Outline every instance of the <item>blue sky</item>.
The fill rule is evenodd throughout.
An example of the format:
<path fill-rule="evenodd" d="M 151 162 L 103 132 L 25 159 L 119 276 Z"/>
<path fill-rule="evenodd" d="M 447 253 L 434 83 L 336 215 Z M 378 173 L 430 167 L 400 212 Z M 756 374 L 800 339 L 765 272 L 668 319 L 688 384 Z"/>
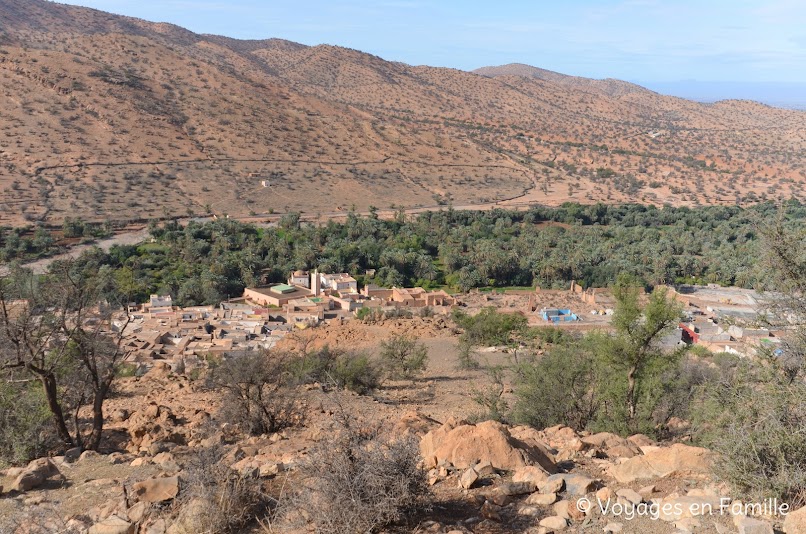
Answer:
<path fill-rule="evenodd" d="M 301 1 L 217 0 L 68 0 L 72 3 L 155 21 L 171 22 L 200 33 L 212 33 L 247 39 L 278 37 L 311 45 L 323 43 L 346 46 L 375 54 L 389 60 L 466 69 L 517 62 L 575 75 L 597 78 L 613 77 L 642 83 L 698 80 L 712 82 L 782 82 L 806 84 L 806 0 L 578 0 L 530 1 L 322 0 Z"/>

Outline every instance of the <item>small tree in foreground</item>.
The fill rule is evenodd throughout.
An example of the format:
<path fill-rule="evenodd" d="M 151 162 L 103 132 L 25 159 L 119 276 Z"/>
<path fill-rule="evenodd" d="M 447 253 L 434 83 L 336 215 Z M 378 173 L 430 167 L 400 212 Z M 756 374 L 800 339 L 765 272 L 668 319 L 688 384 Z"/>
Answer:
<path fill-rule="evenodd" d="M 76 260 L 55 262 L 47 274 L 40 277 L 25 269 L 13 269 L 10 276 L 0 279 L 0 378 L 9 382 L 29 380 L 39 383 L 58 438 L 65 446 L 96 450 L 100 445 L 104 422 L 103 405 L 110 393 L 117 369 L 124 356 L 122 341 L 129 317 L 118 314 L 120 307 L 109 304 L 118 294 L 111 272 L 93 262 L 90 255 Z M 89 425 L 79 414 L 86 405 L 92 410 Z"/>
<path fill-rule="evenodd" d="M 634 280 L 626 276 L 620 276 L 614 290 L 617 303 L 613 318 L 614 336 L 607 337 L 602 347 L 602 353 L 614 367 L 621 369 L 626 373 L 627 385 L 625 401 L 629 420 L 634 421 L 637 414 L 638 397 L 637 392 L 638 382 L 646 371 L 671 357 L 658 347 L 660 340 L 673 329 L 679 320 L 681 312 L 680 306 L 668 298 L 666 290 L 662 288 L 656 288 L 649 297 L 645 305 L 640 304 L 640 288 Z"/>
<path fill-rule="evenodd" d="M 380 356 L 381 364 L 389 378 L 396 379 L 402 378 L 407 379 L 423 372 L 426 368 L 428 360 L 428 352 L 425 345 L 413 338 L 402 335 L 396 335 L 381 342 Z"/>

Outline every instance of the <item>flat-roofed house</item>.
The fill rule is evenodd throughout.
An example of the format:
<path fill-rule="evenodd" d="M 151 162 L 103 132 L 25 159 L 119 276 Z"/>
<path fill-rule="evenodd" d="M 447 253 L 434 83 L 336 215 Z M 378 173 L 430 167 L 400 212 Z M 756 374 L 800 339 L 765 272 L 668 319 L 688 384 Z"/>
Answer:
<path fill-rule="evenodd" d="M 267 306 L 282 307 L 290 301 L 303 298 L 311 297 L 312 293 L 309 290 L 287 284 L 276 284 L 267 287 L 245 288 L 243 296 L 246 300 L 262 306 Z"/>
<path fill-rule="evenodd" d="M 320 273 L 320 278 L 322 287 L 334 291 L 349 293 L 356 293 L 358 292 L 356 279 L 347 273 L 328 274 Z"/>

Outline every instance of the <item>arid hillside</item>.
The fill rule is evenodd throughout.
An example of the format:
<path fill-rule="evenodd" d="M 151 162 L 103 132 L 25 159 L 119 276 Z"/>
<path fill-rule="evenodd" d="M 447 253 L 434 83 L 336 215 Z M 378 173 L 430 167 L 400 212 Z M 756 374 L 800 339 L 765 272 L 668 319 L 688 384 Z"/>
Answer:
<path fill-rule="evenodd" d="M 117 221 L 206 213 L 241 216 L 298 211 L 327 214 L 355 208 L 423 207 L 448 204 L 481 206 L 630 200 L 660 204 L 747 203 L 766 198 L 803 196 L 805 180 L 806 112 L 773 108 L 747 101 L 729 101 L 708 105 L 660 95 L 626 82 L 577 78 L 523 65 L 484 68 L 475 73 L 390 62 L 358 51 L 330 46 L 310 47 L 280 40 L 246 41 L 193 33 L 182 28 L 37 0 L 0 0 L 0 197 L 0 226 L 39 220 L 59 224 L 65 216 Z"/>

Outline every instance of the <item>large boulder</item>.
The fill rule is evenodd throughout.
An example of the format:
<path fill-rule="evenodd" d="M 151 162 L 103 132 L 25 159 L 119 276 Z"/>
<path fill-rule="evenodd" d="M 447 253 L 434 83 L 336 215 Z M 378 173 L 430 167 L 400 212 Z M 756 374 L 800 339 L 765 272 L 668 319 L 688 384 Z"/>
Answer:
<path fill-rule="evenodd" d="M 154 478 L 145 480 L 132 485 L 132 489 L 135 497 L 138 502 L 158 503 L 168 501 L 173 499 L 179 494 L 179 477 L 173 475 L 172 477 Z"/>
<path fill-rule="evenodd" d="M 670 447 L 655 449 L 642 456 L 637 456 L 628 459 L 622 463 L 612 466 L 611 471 L 612 476 L 621 484 L 629 484 L 637 480 L 681 476 L 703 476 L 708 474 L 711 468 L 713 459 L 713 453 L 707 449 L 680 444 L 676 444 Z"/>
<path fill-rule="evenodd" d="M 550 484 L 559 484 L 558 480 L 564 482 L 558 486 L 564 487 L 569 494 L 581 496 L 596 490 L 598 484 L 597 480 L 581 474 L 563 473 L 559 474 L 551 475 L 546 482 Z"/>
<path fill-rule="evenodd" d="M 460 469 L 466 469 L 482 461 L 488 462 L 496 469 L 512 471 L 525 466 L 539 466 L 549 474 L 557 471 L 553 461 L 539 448 L 523 442 L 513 437 L 506 426 L 494 421 L 488 421 L 474 425 L 450 420 L 441 427 L 427 433 L 421 440 L 420 448 L 427 467 L 432 469 L 442 462 L 448 462 Z"/>
<path fill-rule="evenodd" d="M 799 509 L 788 514 L 783 524 L 783 529 L 786 534 L 796 534 L 806 532 L 806 506 Z"/>
<path fill-rule="evenodd" d="M 605 453 L 609 458 L 619 458 L 623 457 L 630 458 L 642 454 L 641 450 L 638 445 L 629 440 L 608 432 L 601 432 L 596 434 L 591 435 L 580 438 L 582 443 L 588 447 L 593 447 L 598 449 Z"/>
<path fill-rule="evenodd" d="M 60 471 L 52 461 L 48 458 L 41 458 L 31 461 L 28 465 L 16 478 L 10 489 L 19 492 L 27 492 L 40 486 L 48 479 L 54 477 L 64 478 Z"/>

